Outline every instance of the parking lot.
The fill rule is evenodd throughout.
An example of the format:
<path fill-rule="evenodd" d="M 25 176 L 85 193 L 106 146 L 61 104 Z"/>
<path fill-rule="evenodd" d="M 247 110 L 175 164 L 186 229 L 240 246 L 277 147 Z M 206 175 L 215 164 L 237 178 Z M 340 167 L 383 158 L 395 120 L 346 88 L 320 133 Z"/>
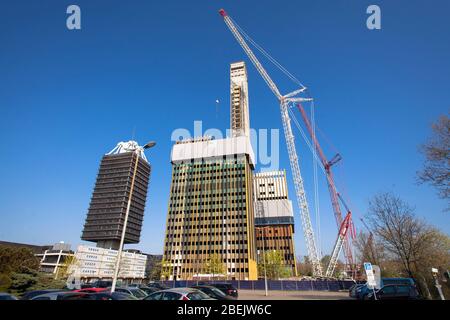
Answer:
<path fill-rule="evenodd" d="M 322 291 L 269 291 L 267 296 L 265 296 L 265 290 L 239 290 L 239 300 L 347 300 L 351 299 L 352 300 L 349 296 L 347 291 L 338 292 Z"/>

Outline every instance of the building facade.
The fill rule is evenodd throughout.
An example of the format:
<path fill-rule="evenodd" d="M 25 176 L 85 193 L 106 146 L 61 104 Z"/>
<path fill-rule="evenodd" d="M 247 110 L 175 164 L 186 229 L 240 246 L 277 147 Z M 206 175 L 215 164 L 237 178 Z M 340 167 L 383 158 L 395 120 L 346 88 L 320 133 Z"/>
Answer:
<path fill-rule="evenodd" d="M 244 61 L 230 64 L 230 95 L 231 117 L 230 122 L 231 138 L 214 140 L 208 137 L 179 141 L 173 146 L 171 157 L 172 169 L 172 178 L 164 244 L 163 263 L 163 277 L 186 280 L 218 276 L 228 279 L 251 280 L 257 279 L 256 253 L 256 243 L 254 225 L 254 201 L 253 184 L 254 156 L 250 141 L 247 74 Z"/>
<path fill-rule="evenodd" d="M 72 267 L 73 275 L 84 282 L 89 282 L 95 280 L 111 280 L 114 274 L 115 266 L 118 254 L 118 250 L 107 249 L 96 247 L 81 245 L 79 245 L 75 254 L 76 262 Z M 146 255 L 135 252 L 128 252 L 124 251 L 123 250 L 119 268 L 118 279 L 130 282 L 143 279 L 145 278 L 145 273 L 147 257 Z"/>
<path fill-rule="evenodd" d="M 187 280 L 214 276 L 228 279 L 251 280 L 257 279 L 256 250 L 254 233 L 253 184 L 254 155 L 249 140 L 245 135 L 235 138 L 212 140 L 207 137 L 176 143 L 172 150 L 172 179 L 164 245 L 164 256 L 163 275 L 167 275 L 167 279 Z M 208 263 L 214 258 L 220 261 L 222 271 L 215 273 L 208 269 Z"/>
<path fill-rule="evenodd" d="M 140 238 L 151 168 L 143 152 L 135 141 L 120 142 L 110 153 L 102 158 L 82 235 L 82 240 L 96 242 L 98 247 L 118 250 L 120 242 L 128 203 L 131 196 L 131 202 L 124 244 L 138 243 Z M 131 194 L 131 187 L 133 176 L 135 176 L 133 194 Z"/>
<path fill-rule="evenodd" d="M 41 253 L 35 254 L 40 260 L 40 266 L 39 271 L 49 273 L 57 274 L 59 269 L 66 265 L 66 259 L 74 256 L 74 252 L 71 249 L 71 245 L 61 242 L 55 244 L 50 248 Z"/>
<path fill-rule="evenodd" d="M 248 82 L 246 66 L 244 62 L 240 61 L 230 65 L 230 119 L 231 137 L 244 136 L 250 137 L 249 107 L 248 88 Z"/>
<path fill-rule="evenodd" d="M 271 172 L 254 173 L 255 207 L 255 221 L 256 243 L 258 254 L 258 260 L 261 261 L 264 253 L 270 250 L 276 250 L 281 252 L 285 265 L 291 272 L 291 276 L 297 276 L 297 272 L 294 245 L 294 224 L 292 203 L 288 197 L 288 192 L 285 171 L 271 171 Z"/>

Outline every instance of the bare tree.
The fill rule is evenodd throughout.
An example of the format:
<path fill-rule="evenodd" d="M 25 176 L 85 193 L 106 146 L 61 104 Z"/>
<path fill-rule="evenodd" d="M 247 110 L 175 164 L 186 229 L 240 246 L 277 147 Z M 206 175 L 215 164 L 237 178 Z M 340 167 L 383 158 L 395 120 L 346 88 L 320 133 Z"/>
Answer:
<path fill-rule="evenodd" d="M 431 267 L 437 268 L 442 267 L 446 268 L 450 263 L 450 238 L 435 228 L 415 216 L 413 208 L 398 197 L 390 193 L 383 193 L 375 196 L 369 204 L 369 210 L 367 218 L 377 241 L 382 245 L 386 252 L 386 258 L 388 262 L 394 265 L 400 263 L 402 272 L 420 282 L 422 289 L 429 292 L 428 287 L 430 283 Z"/>
<path fill-rule="evenodd" d="M 369 206 L 368 219 L 374 234 L 384 246 L 385 250 L 394 257 L 398 258 L 407 274 L 412 277 L 414 265 L 418 256 L 422 253 L 430 236 L 429 228 L 425 223 L 414 216 L 413 208 L 399 198 L 390 193 L 382 193 L 377 195 L 370 201 Z"/>
<path fill-rule="evenodd" d="M 423 170 L 418 173 L 418 178 L 420 183 L 429 183 L 438 189 L 440 197 L 444 199 L 450 199 L 450 119 L 445 115 L 441 116 L 437 122 L 432 125 L 433 134 L 427 143 L 421 146 L 420 151 L 425 155 L 425 161 Z"/>

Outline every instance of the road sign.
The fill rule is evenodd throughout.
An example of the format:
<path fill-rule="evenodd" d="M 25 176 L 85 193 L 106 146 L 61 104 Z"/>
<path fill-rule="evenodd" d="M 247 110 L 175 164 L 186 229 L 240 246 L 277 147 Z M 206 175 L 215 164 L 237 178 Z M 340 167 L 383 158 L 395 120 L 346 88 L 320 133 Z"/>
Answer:
<path fill-rule="evenodd" d="M 367 286 L 371 289 L 375 288 L 377 284 L 376 279 L 375 281 L 375 276 L 373 272 L 373 268 L 371 263 L 364 263 L 364 268 L 366 272 L 367 278 Z"/>

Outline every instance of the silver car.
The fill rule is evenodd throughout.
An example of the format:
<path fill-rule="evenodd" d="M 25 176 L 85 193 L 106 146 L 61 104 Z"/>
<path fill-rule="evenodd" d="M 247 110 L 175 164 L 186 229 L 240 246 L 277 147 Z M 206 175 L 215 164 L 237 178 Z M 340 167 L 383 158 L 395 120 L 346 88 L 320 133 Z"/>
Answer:
<path fill-rule="evenodd" d="M 177 288 L 162 290 L 151 294 L 147 296 L 144 300 L 215 300 L 206 294 L 196 289 L 184 287 L 180 287 L 182 288 Z"/>

